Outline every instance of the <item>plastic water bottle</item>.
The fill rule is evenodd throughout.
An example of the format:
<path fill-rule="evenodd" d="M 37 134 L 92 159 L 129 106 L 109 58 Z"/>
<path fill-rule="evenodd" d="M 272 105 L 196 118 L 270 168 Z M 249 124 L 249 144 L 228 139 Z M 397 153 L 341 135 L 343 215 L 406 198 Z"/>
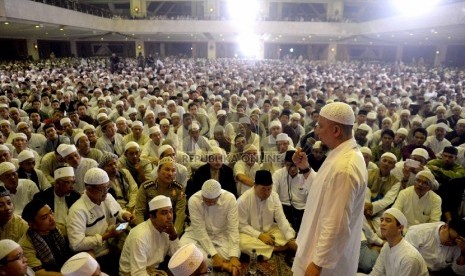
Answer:
<path fill-rule="evenodd" d="M 208 275 L 213 275 L 213 265 L 212 256 L 209 254 L 208 253 L 207 260 L 207 264 L 208 266 L 207 271 Z"/>
<path fill-rule="evenodd" d="M 252 249 L 252 253 L 250 257 L 249 270 L 249 274 L 254 275 L 257 273 L 257 257 L 256 250 L 254 249 Z"/>

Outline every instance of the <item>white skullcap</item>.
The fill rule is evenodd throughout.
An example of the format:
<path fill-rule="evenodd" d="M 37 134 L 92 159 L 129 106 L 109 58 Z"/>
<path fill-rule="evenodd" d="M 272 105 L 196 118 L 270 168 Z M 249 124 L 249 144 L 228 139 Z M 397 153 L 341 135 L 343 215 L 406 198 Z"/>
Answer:
<path fill-rule="evenodd" d="M 404 136 L 408 136 L 408 130 L 404 128 L 400 128 L 395 132 L 398 134 L 403 134 Z"/>
<path fill-rule="evenodd" d="M 367 119 L 374 120 L 376 119 L 377 115 L 375 112 L 369 112 L 367 115 Z"/>
<path fill-rule="evenodd" d="M 19 152 L 18 158 L 18 162 L 20 163 L 28 159 L 34 159 L 35 157 L 32 151 L 28 150 L 23 150 L 23 152 L 22 150 L 20 154 Z"/>
<path fill-rule="evenodd" d="M 403 213 L 399 210 L 395 208 L 390 208 L 385 211 L 384 214 L 389 214 L 393 216 L 405 229 L 408 225 L 407 219 Z"/>
<path fill-rule="evenodd" d="M 131 148 L 135 148 L 139 150 L 140 150 L 140 148 L 139 144 L 133 141 L 128 142 L 125 146 L 124 150 L 125 152 L 129 149 Z"/>
<path fill-rule="evenodd" d="M 200 129 L 200 127 L 197 123 L 193 123 L 189 126 L 189 130 L 191 130 L 196 131 Z"/>
<path fill-rule="evenodd" d="M 438 106 L 436 110 L 437 111 L 446 111 L 446 108 L 443 106 Z"/>
<path fill-rule="evenodd" d="M 180 117 L 180 115 L 176 112 L 171 114 L 171 118 L 176 117 Z"/>
<path fill-rule="evenodd" d="M 167 113 L 167 112 L 166 108 L 160 108 L 158 111 L 157 115 L 161 113 Z"/>
<path fill-rule="evenodd" d="M 288 134 L 284 133 L 279 133 L 276 138 L 276 142 L 281 141 L 289 141 L 288 138 L 289 138 Z"/>
<path fill-rule="evenodd" d="M 172 203 L 170 198 L 163 195 L 159 195 L 150 200 L 149 205 L 149 211 L 151 211 L 162 208 L 167 207 L 172 207 Z"/>
<path fill-rule="evenodd" d="M 457 122 L 457 124 L 465 124 L 465 119 L 459 119 Z"/>
<path fill-rule="evenodd" d="M 18 138 L 23 139 L 27 141 L 28 140 L 26 134 L 22 133 L 14 133 L 13 136 L 13 140 L 18 139 Z"/>
<path fill-rule="evenodd" d="M 165 119 L 160 120 L 160 125 L 170 125 L 170 123 L 168 119 L 164 118 Z"/>
<path fill-rule="evenodd" d="M 6 145 L 2 144 L 0 146 L 0 151 L 9 151 L 10 153 L 10 150 Z"/>
<path fill-rule="evenodd" d="M 391 158 L 392 160 L 397 161 L 397 157 L 392 153 L 391 152 L 387 152 L 383 154 L 382 154 L 380 159 L 384 158 L 385 157 Z"/>
<path fill-rule="evenodd" d="M 84 126 L 83 129 L 84 132 L 88 130 L 92 130 L 94 131 L 96 130 L 94 126 L 90 124 L 88 124 Z"/>
<path fill-rule="evenodd" d="M 0 240 L 0 259 L 2 259 L 4 258 L 10 253 L 16 249 L 20 247 L 20 245 L 14 241 L 9 239 L 2 239 L 4 240 Z"/>
<path fill-rule="evenodd" d="M 320 112 L 320 116 L 321 116 L 331 121 L 332 121 L 345 125 L 353 125 L 355 121 L 355 117 L 354 113 L 352 109 L 348 104 L 340 102 L 334 102 L 323 106 Z"/>
<path fill-rule="evenodd" d="M 88 252 L 82 252 L 75 255 L 69 259 L 64 264 L 61 269 L 61 273 L 65 276 L 74 276 L 93 275 L 99 267 L 98 263 Z"/>
<path fill-rule="evenodd" d="M 116 123 L 123 121 L 123 122 L 127 122 L 126 118 L 122 117 L 119 117 L 116 119 Z"/>
<path fill-rule="evenodd" d="M 7 104 L 1 103 L 0 106 L 0 108 L 9 108 Z"/>
<path fill-rule="evenodd" d="M 385 117 L 382 121 L 382 122 L 389 121 L 391 123 L 392 123 L 392 119 L 388 117 Z"/>
<path fill-rule="evenodd" d="M 71 122 L 70 118 L 66 117 L 64 119 L 63 117 L 60 121 L 60 125 L 63 126 L 67 123 L 71 123 Z"/>
<path fill-rule="evenodd" d="M 92 168 L 86 172 L 84 178 L 84 183 L 88 185 L 99 185 L 104 184 L 109 182 L 109 178 L 107 173 L 103 170 L 99 168 Z"/>
<path fill-rule="evenodd" d="M 85 137 L 87 137 L 86 134 L 85 134 L 82 132 L 78 132 L 74 137 L 74 143 L 77 144 L 78 144 L 80 138 Z"/>
<path fill-rule="evenodd" d="M 226 111 L 224 110 L 218 110 L 217 113 L 217 117 L 220 116 L 226 116 Z"/>
<path fill-rule="evenodd" d="M 427 161 L 429 158 L 429 154 L 426 149 L 421 148 L 417 148 L 412 151 L 411 155 L 415 155 L 425 158 Z"/>
<path fill-rule="evenodd" d="M 168 100 L 167 102 L 167 106 L 171 105 L 175 105 L 176 104 L 174 100 Z"/>
<path fill-rule="evenodd" d="M 75 177 L 74 170 L 72 167 L 61 167 L 63 168 L 59 168 L 54 171 L 54 179 L 56 180 L 65 177 Z"/>
<path fill-rule="evenodd" d="M 409 110 L 405 109 L 403 109 L 400 113 L 401 115 L 406 114 L 409 116 L 411 115 L 409 114 L 411 114 Z"/>
<path fill-rule="evenodd" d="M 245 147 L 243 152 L 245 153 L 251 151 L 258 151 L 257 147 L 252 144 L 247 144 L 249 145 L 245 145 L 247 146 Z"/>
<path fill-rule="evenodd" d="M 148 112 L 147 110 L 145 114 L 144 115 L 144 119 L 150 115 L 151 115 L 155 116 L 154 112 L 150 110 Z"/>
<path fill-rule="evenodd" d="M 205 181 L 201 189 L 202 196 L 209 199 L 214 199 L 220 196 L 222 191 L 221 186 L 219 182 L 213 179 L 208 179 L 210 180 Z"/>
<path fill-rule="evenodd" d="M 137 110 L 134 108 L 129 108 L 127 111 L 128 116 L 130 114 L 137 113 Z"/>
<path fill-rule="evenodd" d="M 185 276 L 190 275 L 197 270 L 202 263 L 204 259 L 202 252 L 192 243 L 184 246 L 178 249 L 173 255 L 168 263 L 168 267 L 174 276 Z"/>
<path fill-rule="evenodd" d="M 132 122 L 132 127 L 139 126 L 139 127 L 143 127 L 143 123 L 141 121 L 135 120 L 137 121 Z"/>
<path fill-rule="evenodd" d="M 77 147 L 76 149 L 75 145 L 71 145 L 61 144 L 57 149 L 58 154 L 60 154 L 60 156 L 64 158 L 70 154 L 77 151 Z M 61 145 L 64 145 L 62 148 Z"/>
<path fill-rule="evenodd" d="M 17 129 L 22 128 L 20 127 L 25 126 L 29 127 L 29 125 L 25 122 L 19 122 L 17 125 Z"/>
<path fill-rule="evenodd" d="M 313 149 L 321 149 L 322 147 L 322 142 L 320 141 L 316 141 L 312 148 Z"/>
<path fill-rule="evenodd" d="M 272 122 L 271 120 L 269 127 L 270 129 L 277 126 L 277 127 L 281 128 L 282 127 L 281 122 L 277 120 L 273 120 Z"/>
<path fill-rule="evenodd" d="M 102 118 L 107 118 L 108 117 L 106 113 L 99 113 L 97 116 L 97 120 L 100 120 Z"/>
<path fill-rule="evenodd" d="M 16 171 L 16 169 L 15 165 L 9 162 L 4 162 L 0 163 L 0 175 L 2 175 L 7 172 L 12 171 Z"/>
<path fill-rule="evenodd" d="M 449 131 L 450 129 L 448 125 L 442 122 L 441 123 L 437 123 L 435 126 L 435 129 L 439 128 L 443 128 L 445 131 Z"/>
<path fill-rule="evenodd" d="M 271 111 L 275 111 L 279 113 L 281 111 L 279 107 L 275 106 L 273 107 L 272 107 Z"/>
<path fill-rule="evenodd" d="M 115 105 L 117 106 L 122 105 L 120 106 L 124 106 L 124 105 L 123 101 L 117 100 L 119 101 L 116 101 Z"/>
<path fill-rule="evenodd" d="M 422 119 L 421 117 L 416 116 L 416 117 L 412 119 L 412 123 L 417 122 L 415 123 L 420 123 L 421 124 L 423 120 Z"/>
<path fill-rule="evenodd" d="M 158 157 L 161 157 L 162 153 L 168 149 L 172 149 L 174 151 L 173 147 L 169 145 L 163 145 L 159 147 L 158 150 Z"/>
<path fill-rule="evenodd" d="M 371 127 L 364 123 L 363 123 L 359 125 L 357 129 L 358 131 L 359 129 L 365 131 L 369 133 L 372 131 Z"/>
<path fill-rule="evenodd" d="M 417 180 L 419 176 L 422 176 L 429 180 L 429 184 L 432 190 L 436 190 L 439 188 L 439 184 L 437 180 L 435 178 L 433 174 L 428 170 L 422 170 L 416 174 L 416 178 Z"/>
<path fill-rule="evenodd" d="M 158 126 L 154 126 L 150 128 L 149 131 L 149 135 L 156 133 L 160 133 L 161 131 L 159 127 Z"/>
<path fill-rule="evenodd" d="M 9 120 L 2 119 L 4 120 L 0 120 L 0 125 L 6 124 L 11 125 L 11 123 L 9 121 Z"/>
<path fill-rule="evenodd" d="M 360 150 L 361 152 L 369 155 L 372 156 L 372 152 L 370 148 L 366 147 L 361 147 Z"/>
<path fill-rule="evenodd" d="M 301 119 L 301 115 L 298 113 L 294 113 L 289 117 L 292 119 L 300 120 Z"/>

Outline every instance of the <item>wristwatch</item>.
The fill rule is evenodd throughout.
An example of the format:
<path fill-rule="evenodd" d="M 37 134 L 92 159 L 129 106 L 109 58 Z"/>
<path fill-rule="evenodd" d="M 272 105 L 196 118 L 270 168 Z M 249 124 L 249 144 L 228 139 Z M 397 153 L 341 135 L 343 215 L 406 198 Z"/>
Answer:
<path fill-rule="evenodd" d="M 299 169 L 299 174 L 305 174 L 309 172 L 310 172 L 311 168 L 309 167 L 305 169 Z"/>

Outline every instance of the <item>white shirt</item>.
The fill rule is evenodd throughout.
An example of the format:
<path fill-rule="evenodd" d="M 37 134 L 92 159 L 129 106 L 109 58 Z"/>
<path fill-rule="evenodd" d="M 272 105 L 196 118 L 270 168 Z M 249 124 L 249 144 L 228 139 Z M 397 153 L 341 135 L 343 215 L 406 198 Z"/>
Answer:
<path fill-rule="evenodd" d="M 253 237 L 258 238 L 261 233 L 269 231 L 273 225 L 277 225 L 285 238 L 289 240 L 295 237 L 295 232 L 285 217 L 279 197 L 276 192 L 271 192 L 271 195 L 266 200 L 262 200 L 255 195 L 255 189 L 249 189 L 237 200 L 239 219 L 239 232 Z"/>
<path fill-rule="evenodd" d="M 273 179 L 273 190 L 278 193 L 280 199 L 283 205 L 292 206 L 297 209 L 301 210 L 305 209 L 306 202 L 309 188 L 311 181 L 306 181 L 303 174 L 298 174 L 293 177 L 290 176 L 286 167 L 283 167 L 275 172 L 272 177 Z M 312 178 L 312 175 L 308 176 Z"/>
<path fill-rule="evenodd" d="M 170 241 L 167 233 L 159 232 L 153 225 L 150 219 L 148 219 L 131 230 L 125 241 L 119 263 L 121 273 L 127 273 L 136 276 L 148 276 L 147 269 L 149 267 L 158 268 L 158 265 L 163 262 L 166 255 L 172 256 L 179 247 L 179 240 Z"/>
<path fill-rule="evenodd" d="M 26 179 L 19 179 L 17 189 L 16 187 L 17 192 L 14 194 L 10 193 L 10 198 L 13 204 L 14 208 L 14 214 L 21 216 L 24 208 L 33 198 L 35 194 L 39 192 L 37 186 L 33 181 Z M 0 182 L 0 185 L 4 186 L 8 190 L 4 184 L 4 183 Z"/>
<path fill-rule="evenodd" d="M 159 157 L 158 150 L 161 145 L 162 141 L 160 141 L 160 145 L 157 145 L 151 140 L 142 146 L 141 158 L 142 157 L 158 158 Z"/>
<path fill-rule="evenodd" d="M 451 142 L 444 138 L 442 141 L 440 141 L 434 136 L 428 136 L 424 144 L 423 145 L 431 148 L 435 155 L 439 155 L 443 150 L 446 146 L 451 146 Z"/>
<path fill-rule="evenodd" d="M 235 257 L 240 258 L 239 237 L 239 230 L 238 211 L 236 199 L 234 195 L 228 191 L 222 190 L 219 198 L 216 204 L 212 206 L 208 206 L 204 204 L 201 190 L 192 195 L 188 202 L 189 214 L 190 214 L 191 224 L 186 230 L 184 235 L 197 241 L 207 254 L 213 256 L 218 253 L 216 247 L 220 247 L 227 248 L 227 258 Z"/>
<path fill-rule="evenodd" d="M 425 276 L 429 275 L 425 261 L 417 250 L 403 238 L 398 244 L 391 248 L 387 242 L 383 246 L 373 269 L 369 275 L 376 276 Z"/>
<path fill-rule="evenodd" d="M 54 215 L 56 222 L 60 227 L 59 229 L 61 230 L 65 230 L 66 228 L 66 221 L 68 213 L 68 207 L 65 199 L 66 197 L 65 196 L 61 197 L 57 196 L 54 192 L 54 206 L 55 212 L 54 210 Z M 62 233 L 65 234 L 67 233 Z"/>
<path fill-rule="evenodd" d="M 36 151 L 40 156 L 42 156 L 46 153 L 44 151 L 45 145 L 47 140 L 44 135 L 35 133 L 31 133 L 31 137 L 28 142 L 28 148 L 29 148 Z"/>
<path fill-rule="evenodd" d="M 308 177 L 307 181 L 312 181 L 300 230 L 296 240 L 298 248 L 292 269 L 294 275 L 304 275 L 307 268 L 312 262 L 319 266 L 323 267 L 321 275 L 354 275 L 357 270 L 363 221 L 364 197 L 367 184 L 367 172 L 365 163 L 361 153 L 358 149 L 354 138 L 344 142 L 330 152 L 314 179 Z"/>
<path fill-rule="evenodd" d="M 102 240 L 102 236 L 110 226 L 116 223 L 118 217 L 121 221 L 122 211 L 120 206 L 116 201 L 111 194 L 107 194 L 105 200 L 99 205 L 97 205 L 90 200 L 86 192 L 70 208 L 67 219 L 67 229 L 70 247 L 74 251 L 83 251 L 94 250 L 95 256 L 97 257 L 102 256 L 108 253 L 107 242 Z"/>
<path fill-rule="evenodd" d="M 446 268 L 452 266 L 453 271 L 460 275 L 465 275 L 465 265 L 457 265 L 456 261 L 460 256 L 461 252 L 459 246 L 445 246 L 440 243 L 439 232 L 440 227 L 444 225 L 444 222 L 435 222 L 433 223 L 428 223 L 412 226 L 405 237 L 405 240 L 414 246 L 422 255 L 428 267 L 431 271 L 438 271 Z"/>
<path fill-rule="evenodd" d="M 254 180 L 255 178 L 256 171 L 260 170 L 260 165 L 257 163 L 255 163 L 251 166 L 247 165 L 247 163 L 242 160 L 238 160 L 234 166 L 234 171 L 233 169 L 234 177 L 236 178 L 238 174 L 243 174 Z M 239 195 L 243 194 L 246 191 L 251 188 L 251 187 L 239 181 L 237 181 L 237 190 Z"/>
<path fill-rule="evenodd" d="M 400 192 L 393 206 L 392 207 L 397 209 L 401 211 L 406 217 L 408 222 L 408 227 L 415 225 L 431 222 L 436 222 L 440 221 L 441 214 L 441 204 L 442 200 L 435 192 L 431 191 L 427 192 L 424 196 L 420 198 L 415 191 L 414 186 L 410 186 Z"/>
<path fill-rule="evenodd" d="M 118 133 L 116 133 L 114 139 L 114 144 L 104 135 L 98 139 L 95 147 L 103 152 L 109 152 L 114 153 L 120 156 L 124 154 L 124 144 L 122 135 Z"/>

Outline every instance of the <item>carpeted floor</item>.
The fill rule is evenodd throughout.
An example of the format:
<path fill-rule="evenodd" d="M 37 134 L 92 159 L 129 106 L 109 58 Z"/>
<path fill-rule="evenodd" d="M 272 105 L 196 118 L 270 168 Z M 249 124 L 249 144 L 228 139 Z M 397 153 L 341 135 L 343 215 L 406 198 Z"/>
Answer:
<path fill-rule="evenodd" d="M 285 260 L 285 255 L 281 253 L 274 253 L 270 260 L 258 262 L 257 269 L 257 273 L 254 275 L 261 276 L 291 276 L 292 274 L 291 269 Z M 241 275 L 248 275 L 248 257 L 242 258 L 241 259 L 242 266 Z M 217 275 L 228 275 L 228 273 L 214 273 Z"/>

